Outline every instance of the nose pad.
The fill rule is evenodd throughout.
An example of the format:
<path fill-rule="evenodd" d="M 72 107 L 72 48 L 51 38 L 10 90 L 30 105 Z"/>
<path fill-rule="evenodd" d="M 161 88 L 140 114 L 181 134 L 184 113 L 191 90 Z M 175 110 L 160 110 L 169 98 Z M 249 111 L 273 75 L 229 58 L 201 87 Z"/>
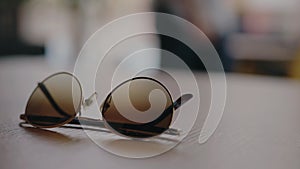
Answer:
<path fill-rule="evenodd" d="M 94 92 L 91 96 L 84 100 L 83 105 L 83 107 L 87 107 L 91 105 L 93 102 L 93 98 L 95 95 L 96 99 L 98 95 L 97 92 Z"/>

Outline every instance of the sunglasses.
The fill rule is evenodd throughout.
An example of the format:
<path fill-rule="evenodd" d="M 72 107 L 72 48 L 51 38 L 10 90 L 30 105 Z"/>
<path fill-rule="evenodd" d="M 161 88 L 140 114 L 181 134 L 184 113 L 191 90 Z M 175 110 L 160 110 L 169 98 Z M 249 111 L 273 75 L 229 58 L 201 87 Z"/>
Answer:
<path fill-rule="evenodd" d="M 102 115 L 102 120 L 89 118 L 80 116 L 81 109 L 86 106 L 89 106 L 92 102 L 93 95 L 85 100 L 82 95 L 82 89 L 79 80 L 72 74 L 65 72 L 59 72 L 48 77 L 37 85 L 29 98 L 26 106 L 25 113 L 20 115 L 21 119 L 35 127 L 40 128 L 46 128 L 61 127 L 68 124 L 75 125 L 79 125 L 83 124 L 89 126 L 105 128 L 114 133 L 123 136 L 133 138 L 147 138 L 157 136 L 163 133 L 171 135 L 180 135 L 180 131 L 177 129 L 170 128 L 174 111 L 182 105 L 192 98 L 192 94 L 185 94 L 179 97 L 174 103 L 170 93 L 164 85 L 157 80 L 147 77 L 136 77 L 123 82 L 113 89 L 108 95 L 100 107 L 100 111 Z"/>

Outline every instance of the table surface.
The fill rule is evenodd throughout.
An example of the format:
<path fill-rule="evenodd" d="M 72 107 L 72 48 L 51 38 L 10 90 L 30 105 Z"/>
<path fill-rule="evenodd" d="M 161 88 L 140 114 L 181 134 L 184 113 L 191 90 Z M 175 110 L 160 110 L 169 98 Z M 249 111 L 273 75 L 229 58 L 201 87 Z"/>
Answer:
<path fill-rule="evenodd" d="M 0 169 L 37 168 L 70 168 L 74 169 L 79 168 L 151 168 L 178 168 L 229 169 L 249 168 L 262 169 L 270 168 L 275 169 L 300 169 L 300 163 L 300 90 L 300 82 L 281 78 L 232 74 L 227 74 L 227 97 L 225 111 L 219 126 L 213 136 L 205 144 L 198 144 L 199 128 L 193 128 L 185 140 L 172 150 L 156 157 L 143 159 L 130 159 L 116 156 L 103 150 L 93 143 L 82 130 L 57 129 L 53 132 L 31 128 L 27 129 L 19 126 L 19 114 L 24 111 L 27 100 L 36 83 L 54 70 L 46 66 L 45 60 L 39 58 L 33 59 L 25 58 L 21 59 L 15 58 L 13 59 L 0 59 L 0 66 L 0 165 Z M 198 82 L 205 83 L 201 73 L 197 74 Z"/>

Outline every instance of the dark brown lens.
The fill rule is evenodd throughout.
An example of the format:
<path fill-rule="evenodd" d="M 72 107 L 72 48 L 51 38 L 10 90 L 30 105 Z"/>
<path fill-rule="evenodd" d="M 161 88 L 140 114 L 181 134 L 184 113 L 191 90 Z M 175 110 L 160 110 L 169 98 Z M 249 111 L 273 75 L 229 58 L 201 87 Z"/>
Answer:
<path fill-rule="evenodd" d="M 56 127 L 64 124 L 70 121 L 74 118 L 76 114 L 79 110 L 81 104 L 82 94 L 81 87 L 78 80 L 75 77 L 68 73 L 59 73 L 51 76 L 44 80 L 43 82 L 39 83 L 29 99 L 27 104 L 25 113 L 27 121 L 33 125 L 37 127 Z"/>
<path fill-rule="evenodd" d="M 167 130 L 171 124 L 173 112 L 173 104 L 172 99 L 169 93 L 165 87 L 157 81 L 153 79 L 149 78 L 136 78 L 125 82 L 120 85 L 113 90 L 106 99 L 102 107 L 102 114 L 103 118 L 110 127 L 117 132 L 123 135 L 132 137 L 141 138 L 145 138 L 155 136 L 160 134 Z"/>

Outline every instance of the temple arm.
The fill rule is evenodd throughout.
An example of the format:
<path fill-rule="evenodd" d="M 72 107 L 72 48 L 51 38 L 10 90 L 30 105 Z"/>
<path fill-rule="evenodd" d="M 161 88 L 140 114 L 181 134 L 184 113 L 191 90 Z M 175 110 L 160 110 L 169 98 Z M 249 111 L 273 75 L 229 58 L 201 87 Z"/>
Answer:
<path fill-rule="evenodd" d="M 194 96 L 191 94 L 185 94 L 183 95 L 176 100 L 173 104 L 175 111 L 177 109 L 192 98 Z"/>
<path fill-rule="evenodd" d="M 180 131 L 179 130 L 170 128 L 168 129 L 160 127 L 150 126 L 152 127 L 146 126 L 141 126 L 132 124 L 120 123 L 113 123 L 115 124 L 119 124 L 123 126 L 127 129 L 138 130 L 140 131 L 141 130 L 148 132 L 157 132 L 166 130 L 165 134 L 174 135 L 180 135 Z M 72 121 L 67 124 L 78 125 L 83 125 L 95 127 L 106 128 L 104 123 L 103 121 L 98 119 L 94 119 L 83 117 L 75 117 Z M 60 121 L 64 118 L 57 117 L 43 116 L 34 115 L 30 115 L 30 118 L 40 122 L 55 122 Z M 20 117 L 20 119 L 24 120 L 26 123 L 26 116 L 25 114 L 21 114 Z"/>

